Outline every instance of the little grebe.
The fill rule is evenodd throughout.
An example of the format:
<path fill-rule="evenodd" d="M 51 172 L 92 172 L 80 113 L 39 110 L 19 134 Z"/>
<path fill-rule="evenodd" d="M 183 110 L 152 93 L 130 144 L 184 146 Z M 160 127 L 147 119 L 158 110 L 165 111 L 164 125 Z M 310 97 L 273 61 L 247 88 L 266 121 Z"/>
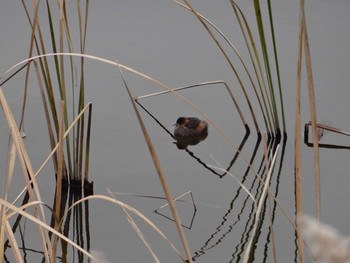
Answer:
<path fill-rule="evenodd" d="M 179 117 L 177 120 L 175 125 L 174 136 L 177 141 L 176 143 L 179 149 L 183 149 L 187 148 L 188 145 L 195 145 L 207 138 L 208 132 L 208 125 L 206 121 L 193 117 Z"/>

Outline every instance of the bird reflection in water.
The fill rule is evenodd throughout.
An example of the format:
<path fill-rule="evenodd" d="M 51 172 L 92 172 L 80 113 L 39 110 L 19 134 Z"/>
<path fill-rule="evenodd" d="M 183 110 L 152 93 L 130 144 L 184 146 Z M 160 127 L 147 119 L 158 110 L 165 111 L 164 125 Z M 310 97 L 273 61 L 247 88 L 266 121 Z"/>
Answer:
<path fill-rule="evenodd" d="M 208 123 L 195 117 L 179 117 L 174 125 L 175 125 L 174 136 L 176 140 L 175 144 L 177 145 L 178 149 L 186 149 L 190 145 L 195 145 L 202 141 L 206 139 L 208 135 Z"/>

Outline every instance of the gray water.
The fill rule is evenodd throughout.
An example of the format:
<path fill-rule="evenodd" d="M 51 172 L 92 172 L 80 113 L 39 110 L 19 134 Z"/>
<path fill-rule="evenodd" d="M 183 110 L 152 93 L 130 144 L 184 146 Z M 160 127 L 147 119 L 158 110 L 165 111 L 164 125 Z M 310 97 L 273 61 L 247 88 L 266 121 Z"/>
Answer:
<path fill-rule="evenodd" d="M 174 88 L 212 80 L 225 80 L 237 98 L 251 130 L 239 157 L 235 160 L 236 148 L 228 144 L 213 127 L 209 127 L 209 138 L 195 146 L 189 147 L 189 152 L 178 150 L 166 130 L 172 132 L 177 116 L 201 116 L 197 112 L 173 95 L 168 94 L 139 101 L 164 127 L 159 126 L 150 115 L 141 109 L 141 113 L 157 152 L 174 197 L 191 191 L 197 208 L 195 215 L 189 194 L 183 198 L 186 202 L 177 203 L 192 254 L 196 262 L 241 262 L 254 216 L 252 202 L 231 175 L 222 177 L 206 167 L 203 163 L 216 165 L 214 159 L 250 188 L 253 194 L 259 194 L 262 187 L 255 180 L 254 171 L 258 171 L 263 159 L 263 143 L 257 144 L 257 137 L 244 97 L 233 74 L 221 53 L 202 26 L 191 13 L 169 1 L 105 1 L 101 3 L 92 2 L 90 6 L 86 53 L 121 63 L 153 77 Z M 174 222 L 153 212 L 165 203 L 159 181 L 141 131 L 119 74 L 114 67 L 87 60 L 86 67 L 87 101 L 93 102 L 93 117 L 90 179 L 95 182 L 94 194 L 107 194 L 107 189 L 115 193 L 128 193 L 134 196 L 115 194 L 117 198 L 141 211 L 151 220 L 181 249 L 181 245 Z M 350 3 L 340 1 L 307 1 L 306 10 L 316 94 L 318 121 L 350 132 L 347 103 L 350 93 L 348 85 L 350 62 Z M 281 165 L 282 148 L 278 156 L 271 187 L 290 217 L 294 219 L 294 129 L 299 9 L 298 1 L 279 1 L 273 4 L 275 28 L 284 98 L 288 137 Z M 91 249 L 102 253 L 109 262 L 152 262 L 151 256 L 131 227 L 120 209 L 101 201 L 91 201 L 89 205 L 90 241 Z M 331 224 L 344 234 L 349 234 L 347 218 L 350 214 L 348 191 L 348 150 L 320 149 L 321 164 L 322 221 Z M 0 15 L 0 73 L 4 71 L 28 56 L 30 30 L 21 5 L 16 0 L 1 4 Z M 238 114 L 222 85 L 215 85 L 203 88 L 188 90 L 181 93 L 192 100 L 225 130 L 238 147 L 244 141 L 245 131 Z M 25 124 L 26 144 L 34 169 L 38 169 L 50 151 L 40 94 L 32 73 Z M 244 59 L 249 60 L 239 28 L 228 1 L 197 2 L 193 5 L 230 37 Z M 296 250 L 294 230 L 280 209 L 274 210 L 274 234 L 278 262 L 294 262 Z M 303 208 L 306 214 L 315 215 L 315 196 L 312 148 L 302 144 Z M 255 262 L 272 262 L 272 242 L 269 233 L 270 208 L 266 205 L 254 254 Z M 24 72 L 4 85 L 3 89 L 17 120 L 19 120 L 23 90 Z M 162 262 L 179 262 L 177 256 L 161 238 L 141 222 L 137 220 Z M 40 176 L 39 183 L 43 198 L 50 206 L 53 201 L 54 179 L 51 163 Z M 145 80 L 126 73 L 128 83 L 135 97 L 162 90 Z M 4 115 L 0 114 L 1 173 L 5 164 L 8 133 Z M 302 125 L 310 120 L 306 82 L 302 81 Z M 322 143 L 350 145 L 348 137 L 325 132 Z M 241 0 L 240 6 L 254 26 L 252 3 Z M 42 255 L 28 250 L 28 262 L 36 262 Z M 26 247 L 35 249 L 38 237 L 33 233 Z M 13 188 L 18 189 L 24 184 L 22 177 L 14 178 Z M 35 227 L 28 221 L 26 231 L 35 232 Z M 170 212 L 165 208 L 158 211 L 167 216 Z M 305 262 L 313 262 L 307 252 Z M 73 25 L 78 25 L 74 17 L 69 21 Z M 146 195 L 160 198 L 139 197 L 135 195 Z M 75 6 L 75 2 L 67 2 L 67 6 Z M 247 168 L 251 159 L 252 169 Z M 15 198 L 16 190 L 10 196 Z"/>

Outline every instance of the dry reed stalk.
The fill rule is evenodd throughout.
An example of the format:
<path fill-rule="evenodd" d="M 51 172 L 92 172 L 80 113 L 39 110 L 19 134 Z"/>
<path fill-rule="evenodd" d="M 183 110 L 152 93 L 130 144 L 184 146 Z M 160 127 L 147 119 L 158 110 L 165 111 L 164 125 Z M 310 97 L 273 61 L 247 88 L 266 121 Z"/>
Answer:
<path fill-rule="evenodd" d="M 10 224 L 8 220 L 6 222 L 2 223 L 2 225 L 5 224 L 5 226 L 7 237 L 11 245 L 11 250 L 15 257 L 17 263 L 21 263 L 25 261 L 23 259 L 15 237 Z M 4 256 L 4 254 L 1 254 L 1 262 L 3 262 Z"/>
<path fill-rule="evenodd" d="M 13 141 L 10 135 L 8 146 L 7 157 L 7 164 L 5 176 L 4 180 L 5 180 L 3 187 L 2 199 L 7 201 L 8 193 L 9 192 L 14 170 L 16 158 L 16 149 Z M 7 225 L 1 224 L 0 229 L 0 261 L 1 263 L 4 257 L 4 241 L 5 227 L 7 227 Z M 1 216 L 2 219 L 4 217 L 6 213 L 6 209 L 4 207 L 0 206 Z"/>
<path fill-rule="evenodd" d="M 170 188 L 168 184 L 159 160 L 152 142 L 150 137 L 144 124 L 141 116 L 138 110 L 134 99 L 130 91 L 126 82 L 119 64 L 118 63 L 118 68 L 132 105 L 140 126 L 146 142 L 160 181 L 161 184 L 166 197 L 174 220 L 185 252 L 187 257 L 188 262 L 191 263 L 192 261 L 191 253 L 189 248 L 185 234 L 182 227 L 181 220 L 177 212 L 171 193 Z"/>
<path fill-rule="evenodd" d="M 303 38 L 304 34 L 303 33 L 304 27 L 302 21 L 302 5 L 300 1 L 300 15 L 299 27 L 298 50 L 297 75 L 296 98 L 296 106 L 295 129 L 295 145 L 294 170 L 295 178 L 296 214 L 297 218 L 302 216 L 302 177 L 301 170 L 302 166 L 301 155 L 301 119 L 300 121 L 301 115 L 300 105 L 301 93 L 301 76 L 302 58 Z M 298 254 L 300 263 L 304 263 L 304 248 L 302 231 L 299 225 L 297 223 L 296 230 L 297 234 L 297 238 Z"/>
<path fill-rule="evenodd" d="M 56 199 L 55 208 L 55 218 L 57 218 L 54 225 L 55 230 L 59 231 L 58 221 L 61 217 L 60 213 L 61 207 L 61 202 L 62 180 L 62 176 L 64 164 L 64 141 L 63 137 L 65 128 L 64 122 L 65 110 L 65 101 L 61 101 L 60 106 L 60 119 L 59 128 L 60 126 L 59 133 L 59 139 L 58 146 L 59 144 L 58 153 L 58 170 L 56 180 L 56 194 L 55 201 Z M 53 246 L 53 250 L 52 255 L 53 263 L 56 262 L 56 257 L 58 238 L 59 237 L 55 236 Z"/>
<path fill-rule="evenodd" d="M 314 87 L 312 67 L 310 51 L 308 39 L 307 27 L 304 6 L 304 0 L 301 0 L 302 10 L 302 20 L 304 31 L 303 29 L 304 37 L 304 43 L 306 67 L 308 88 L 309 98 L 309 103 L 311 118 L 313 135 L 313 139 L 314 165 L 316 196 L 316 218 L 320 221 L 321 213 L 321 198 L 320 167 L 319 148 L 318 144 L 319 140 L 319 136 L 317 126 L 317 120 L 316 103 Z"/>
<path fill-rule="evenodd" d="M 88 120 L 87 130 L 86 143 L 85 161 L 84 178 L 84 184 L 88 182 L 89 178 L 89 166 L 90 148 L 90 141 L 91 129 L 92 111 L 92 105 L 91 103 L 89 107 Z"/>
<path fill-rule="evenodd" d="M 33 21 L 31 34 L 29 51 L 28 58 L 32 57 L 33 53 L 34 44 L 35 36 L 35 29 L 38 22 L 38 18 L 39 2 L 41 1 L 39 1 L 35 4 L 33 1 L 32 3 L 34 11 L 34 19 Z M 28 67 L 26 69 L 25 81 L 24 86 L 23 102 L 22 105 L 21 118 L 19 126 L 19 130 L 21 130 L 23 126 L 24 122 L 24 115 L 27 97 L 28 85 L 29 76 L 30 68 L 30 63 L 28 63 Z"/>
<path fill-rule="evenodd" d="M 40 91 L 41 96 L 44 108 L 44 110 L 47 126 L 49 135 L 49 139 L 51 148 L 51 150 L 54 148 L 56 143 L 53 135 L 53 131 L 50 119 L 50 113 L 48 107 L 47 102 L 44 91 L 43 84 L 41 79 L 39 70 L 36 61 L 33 61 L 34 66 L 37 80 Z M 57 156 L 56 152 L 53 156 L 53 159 L 54 171 L 57 175 L 58 172 L 57 162 Z M 66 173 L 64 175 L 66 178 Z"/>
<path fill-rule="evenodd" d="M 12 137 L 16 147 L 17 156 L 20 162 L 20 165 L 22 169 L 22 173 L 27 186 L 27 187 L 31 200 L 37 200 L 41 201 L 41 197 L 40 193 L 28 155 L 21 136 L 18 128 L 8 104 L 6 99 L 0 87 L 0 103 L 2 107 L 9 127 L 11 132 Z M 43 247 L 46 260 L 49 260 L 49 253 L 52 249 L 48 233 L 38 226 L 38 230 L 41 242 Z M 43 209 L 43 207 L 39 205 L 38 207 L 34 205 L 34 212 L 36 216 L 45 222 L 45 215 Z"/>

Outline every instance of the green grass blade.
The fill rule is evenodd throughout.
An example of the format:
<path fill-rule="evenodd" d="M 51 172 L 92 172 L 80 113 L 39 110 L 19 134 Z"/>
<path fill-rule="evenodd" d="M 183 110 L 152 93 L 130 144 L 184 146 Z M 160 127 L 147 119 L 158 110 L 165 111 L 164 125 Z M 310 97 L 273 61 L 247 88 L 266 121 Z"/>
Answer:
<path fill-rule="evenodd" d="M 262 53 L 264 60 L 265 69 L 268 83 L 271 100 L 272 101 L 273 113 L 275 117 L 275 126 L 278 130 L 279 129 L 279 125 L 277 108 L 276 104 L 274 91 L 273 84 L 270 67 L 268 51 L 267 50 L 266 42 L 263 23 L 261 13 L 260 5 L 259 0 L 254 0 L 254 5 L 257 23 L 259 34 L 262 52 Z"/>
<path fill-rule="evenodd" d="M 279 94 L 281 109 L 282 118 L 283 124 L 283 131 L 286 135 L 286 126 L 284 110 L 283 95 L 281 81 L 280 75 L 278 58 L 276 42 L 275 37 L 274 27 L 273 20 L 272 11 L 271 2 L 272 1 L 268 0 L 268 6 L 270 22 L 271 33 L 273 45 L 275 61 L 277 78 L 278 82 Z"/>
<path fill-rule="evenodd" d="M 275 117 L 273 113 L 271 100 L 269 94 L 265 80 L 262 68 L 255 41 L 248 22 L 244 14 L 237 4 L 236 4 L 234 0 L 231 0 L 231 5 L 234 11 L 236 17 L 241 29 L 247 48 L 253 68 L 258 84 L 260 90 L 260 94 L 263 100 L 264 106 L 269 123 L 270 130 L 275 132 Z"/>

